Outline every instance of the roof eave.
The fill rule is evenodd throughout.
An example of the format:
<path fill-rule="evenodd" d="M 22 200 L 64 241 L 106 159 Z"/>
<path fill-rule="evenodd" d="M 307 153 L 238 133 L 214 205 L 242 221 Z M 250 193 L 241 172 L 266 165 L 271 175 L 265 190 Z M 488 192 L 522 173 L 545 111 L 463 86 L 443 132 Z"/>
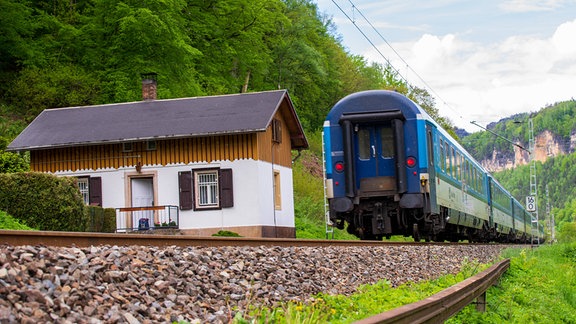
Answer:
<path fill-rule="evenodd" d="M 18 147 L 7 146 L 6 151 L 11 152 L 31 151 L 35 150 L 63 148 L 83 146 L 87 146 L 107 144 L 118 144 L 128 142 L 171 139 L 195 138 L 196 137 L 215 136 L 232 135 L 255 133 L 260 132 L 265 132 L 266 128 L 261 129 L 244 130 L 234 131 L 213 132 L 200 134 L 165 135 L 161 136 L 131 138 L 127 139 L 107 140 L 87 142 L 74 142 L 51 145 L 38 146 Z"/>

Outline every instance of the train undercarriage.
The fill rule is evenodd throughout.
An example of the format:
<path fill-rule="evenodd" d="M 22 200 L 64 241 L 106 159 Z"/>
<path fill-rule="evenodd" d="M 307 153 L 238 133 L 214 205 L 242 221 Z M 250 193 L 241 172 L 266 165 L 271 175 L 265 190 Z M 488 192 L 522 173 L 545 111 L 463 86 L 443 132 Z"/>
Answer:
<path fill-rule="evenodd" d="M 393 236 L 400 235 L 413 238 L 417 242 L 421 241 L 444 242 L 456 242 L 463 241 L 483 243 L 491 242 L 512 243 L 527 243 L 531 239 L 512 230 L 507 234 L 498 233 L 495 226 L 490 226 L 489 222 L 484 220 L 478 220 L 478 227 L 469 227 L 449 222 L 450 216 L 448 208 L 440 206 L 440 213 L 434 214 L 426 211 L 427 208 L 401 208 L 396 200 L 391 197 L 384 199 L 369 199 L 361 201 L 351 212 L 333 214 L 331 219 L 337 228 L 342 229 L 346 227 L 347 231 L 363 240 L 376 240 L 389 239 Z"/>

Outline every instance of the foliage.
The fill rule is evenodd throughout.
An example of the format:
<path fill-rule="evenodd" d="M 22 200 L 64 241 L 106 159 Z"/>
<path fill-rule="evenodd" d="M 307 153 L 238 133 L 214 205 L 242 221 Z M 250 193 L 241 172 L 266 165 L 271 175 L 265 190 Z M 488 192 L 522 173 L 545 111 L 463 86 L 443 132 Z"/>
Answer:
<path fill-rule="evenodd" d="M 512 249 L 505 251 L 505 257 L 511 257 L 511 267 L 503 276 L 498 285 L 489 289 L 487 293 L 487 312 L 483 313 L 476 312 L 474 305 L 470 305 L 445 323 L 567 323 L 576 323 L 576 273 L 575 260 L 576 243 L 565 245 L 542 246 L 536 249 Z"/>
<path fill-rule="evenodd" d="M 540 219 L 543 220 L 545 216 L 544 212 L 546 204 L 546 192 L 548 188 L 549 204 L 554 207 L 551 212 L 555 215 L 556 224 L 559 226 L 566 222 L 572 222 L 576 213 L 576 188 L 573 183 L 576 183 L 576 153 L 565 155 L 561 155 L 548 159 L 545 163 L 536 162 L 537 185 L 539 213 Z M 515 168 L 494 173 L 494 175 L 502 185 L 510 191 L 513 196 L 521 202 L 525 201 L 525 197 L 530 195 L 530 165 L 523 165 Z"/>
<path fill-rule="evenodd" d="M 77 186 L 75 179 L 40 173 L 14 173 L 12 174 L 0 174 L 0 210 L 5 211 L 24 224 L 42 230 L 67 231 L 84 231 L 87 223 L 84 203 Z"/>
<path fill-rule="evenodd" d="M 5 173 L 24 172 L 29 171 L 29 163 L 28 159 L 30 157 L 26 154 L 22 154 L 7 152 L 0 152 L 0 173 Z"/>
<path fill-rule="evenodd" d="M 97 206 L 87 206 L 86 211 L 87 215 L 86 219 L 87 223 L 85 226 L 87 232 L 91 232 L 114 233 L 116 230 L 116 213 L 115 209 L 111 208 L 104 208 Z"/>
<path fill-rule="evenodd" d="M 207 2 L 199 0 L 103 1 L 78 0 L 73 2 L 58 0 L 49 3 L 23 0 L 4 0 L 0 5 L 0 20 L 5 28 L 0 36 L 3 45 L 0 52 L 0 104 L 7 104 L 21 117 L 29 121 L 43 109 L 61 107 L 141 100 L 140 74 L 154 72 L 158 75 L 158 98 L 167 98 L 258 91 L 282 88 L 288 89 L 306 131 L 314 131 L 320 128 L 327 113 L 337 100 L 353 92 L 371 89 L 394 89 L 409 95 L 434 115 L 434 101 L 426 91 L 406 85 L 391 67 L 367 62 L 364 58 L 347 53 L 340 43 L 331 20 L 318 11 L 317 5 L 312 0 L 218 0 Z"/>
<path fill-rule="evenodd" d="M 243 237 L 237 233 L 230 231 L 222 230 L 217 233 L 216 233 L 211 236 L 220 237 Z"/>
<path fill-rule="evenodd" d="M 32 230 L 34 229 L 30 227 L 22 224 L 17 220 L 5 212 L 1 210 L 0 211 L 0 229 L 7 230 Z"/>
<path fill-rule="evenodd" d="M 562 222 L 558 227 L 557 233 L 557 237 L 556 237 L 559 243 L 569 243 L 576 242 L 576 223 L 572 221 L 570 222 Z"/>

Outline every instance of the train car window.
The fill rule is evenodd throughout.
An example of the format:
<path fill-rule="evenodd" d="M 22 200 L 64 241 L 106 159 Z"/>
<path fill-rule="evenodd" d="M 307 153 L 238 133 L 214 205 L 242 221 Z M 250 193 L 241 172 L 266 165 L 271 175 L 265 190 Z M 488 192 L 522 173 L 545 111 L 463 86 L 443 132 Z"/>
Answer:
<path fill-rule="evenodd" d="M 359 158 L 363 160 L 369 160 L 370 158 L 370 134 L 369 129 L 363 128 L 362 128 L 358 130 L 358 150 Z"/>
<path fill-rule="evenodd" d="M 394 153 L 394 141 L 393 132 L 391 127 L 380 128 L 380 133 L 382 149 L 382 157 L 385 158 L 394 158 L 395 154 Z"/>
<path fill-rule="evenodd" d="M 461 157 L 460 153 L 456 152 L 456 177 L 460 182 L 461 178 Z"/>
<path fill-rule="evenodd" d="M 466 160 L 466 183 L 467 183 L 469 187 L 470 185 L 470 161 Z"/>
<path fill-rule="evenodd" d="M 482 191 L 480 190 L 481 184 L 481 173 L 477 168 L 476 170 L 476 191 L 478 192 Z"/>
<path fill-rule="evenodd" d="M 446 170 L 447 174 L 451 176 L 451 168 L 452 164 L 451 160 L 451 153 L 449 144 L 446 141 L 445 145 L 446 153 Z"/>
<path fill-rule="evenodd" d="M 456 178 L 456 156 L 455 152 L 454 147 L 451 147 L 451 163 L 452 161 L 451 170 L 451 174 L 453 178 Z"/>
<path fill-rule="evenodd" d="M 446 172 L 446 157 L 444 149 L 444 143 L 442 139 L 441 138 L 439 142 L 440 150 L 439 148 L 440 154 L 440 167 L 443 172 Z"/>

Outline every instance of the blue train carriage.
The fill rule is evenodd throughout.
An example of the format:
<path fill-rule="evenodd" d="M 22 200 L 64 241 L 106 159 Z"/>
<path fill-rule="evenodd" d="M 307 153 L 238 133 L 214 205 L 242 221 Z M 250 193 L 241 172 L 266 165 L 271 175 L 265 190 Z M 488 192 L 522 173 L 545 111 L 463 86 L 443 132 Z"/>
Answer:
<path fill-rule="evenodd" d="M 513 212 L 514 231 L 510 241 L 517 243 L 523 243 L 528 241 L 528 239 L 531 235 L 531 224 L 529 216 L 527 222 L 527 213 L 525 209 L 521 204 L 521 203 L 514 198 L 512 198 Z"/>
<path fill-rule="evenodd" d="M 495 179 L 491 176 L 489 176 L 490 200 L 491 211 L 493 226 L 495 232 L 491 236 L 491 240 L 502 242 L 511 242 L 515 239 L 513 212 L 512 197 L 510 193 L 504 189 L 502 185 Z"/>
<path fill-rule="evenodd" d="M 344 228 L 348 223 L 348 231 L 363 239 L 379 239 L 393 235 L 413 236 L 416 241 L 421 239 L 457 241 L 463 239 L 483 240 L 488 235 L 490 228 L 490 212 L 487 174 L 475 160 L 454 140 L 418 105 L 399 93 L 382 90 L 354 93 L 339 101 L 330 111 L 325 122 L 323 135 L 326 196 L 328 201 L 330 221 L 339 228 Z"/>
<path fill-rule="evenodd" d="M 443 239 L 454 241 L 462 240 L 477 241 L 489 241 L 494 235 L 494 229 L 489 196 L 489 176 L 485 169 L 464 150 L 462 146 L 442 129 L 438 127 L 434 139 L 434 152 L 436 172 L 436 194 L 440 212 L 448 221 L 444 232 Z"/>

